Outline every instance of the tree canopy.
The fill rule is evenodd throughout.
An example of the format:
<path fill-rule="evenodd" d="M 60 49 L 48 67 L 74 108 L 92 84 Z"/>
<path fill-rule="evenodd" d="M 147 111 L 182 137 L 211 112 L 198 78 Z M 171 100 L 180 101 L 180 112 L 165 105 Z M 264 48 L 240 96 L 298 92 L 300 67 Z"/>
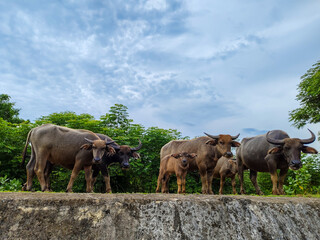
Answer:
<path fill-rule="evenodd" d="M 300 128 L 304 126 L 308 123 L 320 123 L 320 61 L 319 61 L 311 67 L 307 72 L 307 73 L 302 76 L 300 84 L 298 86 L 298 90 L 299 92 L 296 98 L 300 103 L 300 107 L 294 110 L 289 113 L 289 119 L 295 127 Z"/>
<path fill-rule="evenodd" d="M 5 94 L 1 94 L 0 97 L 0 117 L 9 122 L 14 123 L 19 123 L 23 121 L 23 120 L 18 117 L 20 109 L 14 108 L 15 103 L 11 102 L 10 101 L 11 97 L 9 95 Z"/>

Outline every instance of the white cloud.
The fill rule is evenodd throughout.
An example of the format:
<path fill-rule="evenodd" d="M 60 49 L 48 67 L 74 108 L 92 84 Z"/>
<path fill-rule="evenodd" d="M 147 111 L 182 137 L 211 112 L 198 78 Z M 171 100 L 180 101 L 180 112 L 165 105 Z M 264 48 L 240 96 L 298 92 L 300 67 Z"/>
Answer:
<path fill-rule="evenodd" d="M 243 128 L 253 128 L 259 130 L 274 128 L 292 129 L 288 120 L 288 112 L 299 105 L 295 100 L 296 88 L 300 77 L 318 58 L 320 35 L 314 31 L 319 25 L 318 2 L 314 1 L 301 3 L 296 1 L 288 5 L 277 1 L 247 1 L 243 2 L 191 1 L 173 4 L 171 1 L 151 1 L 108 3 L 98 6 L 72 2 L 65 6 L 54 4 L 52 9 L 35 6 L 27 10 L 17 5 L 13 5 L 5 11 L 0 10 L 0 53 L 3 57 L 0 61 L 0 78 L 6 80 L 0 82 L 0 88 L 11 96 L 21 110 L 22 117 L 33 119 L 53 112 L 70 110 L 80 113 L 86 112 L 98 117 L 107 112 L 111 105 L 119 102 L 129 107 L 130 117 L 146 126 L 157 126 L 167 128 L 175 128 L 192 137 L 202 135 L 203 130 L 212 133 L 249 134 L 244 132 Z"/>

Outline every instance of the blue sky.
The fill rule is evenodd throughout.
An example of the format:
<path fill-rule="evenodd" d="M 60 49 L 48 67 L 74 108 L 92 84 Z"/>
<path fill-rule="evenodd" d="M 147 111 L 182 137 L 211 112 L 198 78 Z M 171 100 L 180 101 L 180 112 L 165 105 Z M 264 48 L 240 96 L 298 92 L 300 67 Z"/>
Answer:
<path fill-rule="evenodd" d="M 320 1 L 271 0 L 217 1 L 166 1 L 162 0 L 138 1 L 0 1 L 0 92 L 8 94 L 21 110 L 21 118 L 32 120 L 54 112 L 73 111 L 77 113 L 88 113 L 98 118 L 109 111 L 110 107 L 117 103 L 127 105 L 131 119 L 147 127 L 154 126 L 177 129 L 185 136 L 193 137 L 202 135 L 204 131 L 214 134 L 227 133 L 234 135 L 241 133 L 240 138 L 260 134 L 273 129 L 283 129 L 293 137 L 309 138 L 307 128 L 296 130 L 288 121 L 288 112 L 300 106 L 295 99 L 300 78 L 313 64 L 320 60 Z M 307 125 L 312 130 L 318 133 L 319 125 Z"/>

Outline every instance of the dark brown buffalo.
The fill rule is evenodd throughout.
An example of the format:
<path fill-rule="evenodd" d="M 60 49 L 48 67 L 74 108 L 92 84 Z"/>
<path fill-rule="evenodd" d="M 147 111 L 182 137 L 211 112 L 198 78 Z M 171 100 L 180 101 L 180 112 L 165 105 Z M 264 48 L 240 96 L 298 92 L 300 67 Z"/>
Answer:
<path fill-rule="evenodd" d="M 241 143 L 241 147 L 237 149 L 237 153 L 236 155 L 238 167 L 238 172 L 240 183 L 240 188 L 241 194 L 245 193 L 243 186 L 243 172 L 246 168 L 250 170 L 250 178 L 256 190 L 256 194 L 263 194 L 257 183 L 257 172 L 270 172 L 273 185 L 272 192 L 274 194 L 284 194 L 283 185 L 288 169 L 297 170 L 302 167 L 301 158 L 301 152 L 306 153 L 316 154 L 317 152 L 314 148 L 303 145 L 311 143 L 315 140 L 315 136 L 313 132 L 309 130 L 312 136 L 308 139 L 290 138 L 286 132 L 279 130 L 273 130 L 265 134 L 249 138 L 244 138 Z M 280 169 L 279 178 L 279 183 L 278 180 L 277 169 Z"/>
<path fill-rule="evenodd" d="M 107 146 L 107 145 L 113 143 L 102 140 L 93 132 L 86 130 L 77 130 L 50 124 L 47 124 L 34 128 L 29 132 L 23 154 L 23 163 L 25 160 L 26 152 L 29 142 L 31 143 L 31 158 L 27 166 L 27 182 L 23 190 L 31 190 L 33 175 L 36 173 L 40 183 L 42 192 L 48 190 L 48 182 L 45 176 L 45 169 L 47 165 L 59 165 L 72 170 L 71 177 L 66 192 L 72 192 L 73 183 L 81 169 L 84 169 L 87 186 L 85 191 L 90 192 L 92 191 L 92 171 L 91 173 L 92 164 L 101 162 L 102 158 L 106 151 L 110 151 L 114 152 L 113 148 Z"/>
<path fill-rule="evenodd" d="M 185 189 L 186 175 L 188 171 L 189 166 L 189 162 L 194 160 L 193 159 L 197 156 L 195 153 L 191 153 L 181 152 L 183 153 L 170 154 L 161 159 L 160 164 L 159 177 L 158 175 L 157 187 L 156 192 L 159 193 L 160 191 L 160 185 L 161 187 L 161 192 L 164 193 L 169 193 L 169 189 L 168 184 L 170 176 L 170 175 L 175 174 L 177 178 L 178 192 L 178 194 L 183 193 L 185 193 Z"/>
<path fill-rule="evenodd" d="M 138 159 L 140 157 L 139 153 L 136 152 L 141 149 L 142 145 L 142 144 L 139 140 L 139 145 L 136 147 L 131 147 L 127 145 L 118 145 L 117 143 L 113 142 L 113 143 L 109 145 L 115 149 L 115 154 L 111 155 L 109 154 L 105 154 L 102 159 L 102 163 L 96 164 L 92 166 L 93 170 L 93 175 L 92 188 L 100 171 L 101 171 L 102 174 L 104 178 L 106 186 L 106 193 L 111 193 L 110 176 L 108 170 L 108 166 L 114 163 L 119 163 L 122 169 L 125 170 L 130 168 L 129 160 L 132 158 Z M 105 135 L 97 133 L 97 134 L 100 138 L 101 139 L 110 142 L 114 141 L 109 137 Z"/>
<path fill-rule="evenodd" d="M 196 138 L 191 140 L 175 140 L 168 143 L 161 148 L 160 156 L 161 160 L 164 156 L 171 154 L 179 152 L 191 152 L 197 154 L 197 158 L 190 162 L 189 171 L 194 171 L 199 170 L 201 178 L 202 184 L 202 194 L 212 194 L 212 187 L 213 171 L 219 158 L 222 156 L 232 157 L 231 147 L 237 147 L 241 144 L 233 140 L 239 137 L 239 133 L 237 136 L 223 135 L 221 134 L 216 136 L 204 133 L 209 137 L 204 136 Z"/>
<path fill-rule="evenodd" d="M 231 159 L 224 156 L 222 156 L 218 161 L 215 168 L 214 167 L 213 178 L 220 178 L 220 185 L 219 194 L 223 194 L 223 187 L 225 182 L 225 178 L 227 177 L 231 178 L 232 184 L 233 194 L 237 194 L 236 188 L 235 187 L 236 183 L 235 181 L 235 177 L 238 171 L 238 169 L 236 161 Z"/>

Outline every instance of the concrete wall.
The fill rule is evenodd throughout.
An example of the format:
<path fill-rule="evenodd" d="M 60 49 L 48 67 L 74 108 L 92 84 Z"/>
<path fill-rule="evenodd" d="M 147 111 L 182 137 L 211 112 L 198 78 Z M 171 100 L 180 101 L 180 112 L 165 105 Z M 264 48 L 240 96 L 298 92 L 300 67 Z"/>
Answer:
<path fill-rule="evenodd" d="M 0 193 L 0 239 L 118 239 L 224 239 L 320 239 L 320 199 L 312 198 L 287 198 L 283 197 L 273 198 L 246 196 L 189 195 L 139 194 L 75 194 L 53 193 Z"/>

